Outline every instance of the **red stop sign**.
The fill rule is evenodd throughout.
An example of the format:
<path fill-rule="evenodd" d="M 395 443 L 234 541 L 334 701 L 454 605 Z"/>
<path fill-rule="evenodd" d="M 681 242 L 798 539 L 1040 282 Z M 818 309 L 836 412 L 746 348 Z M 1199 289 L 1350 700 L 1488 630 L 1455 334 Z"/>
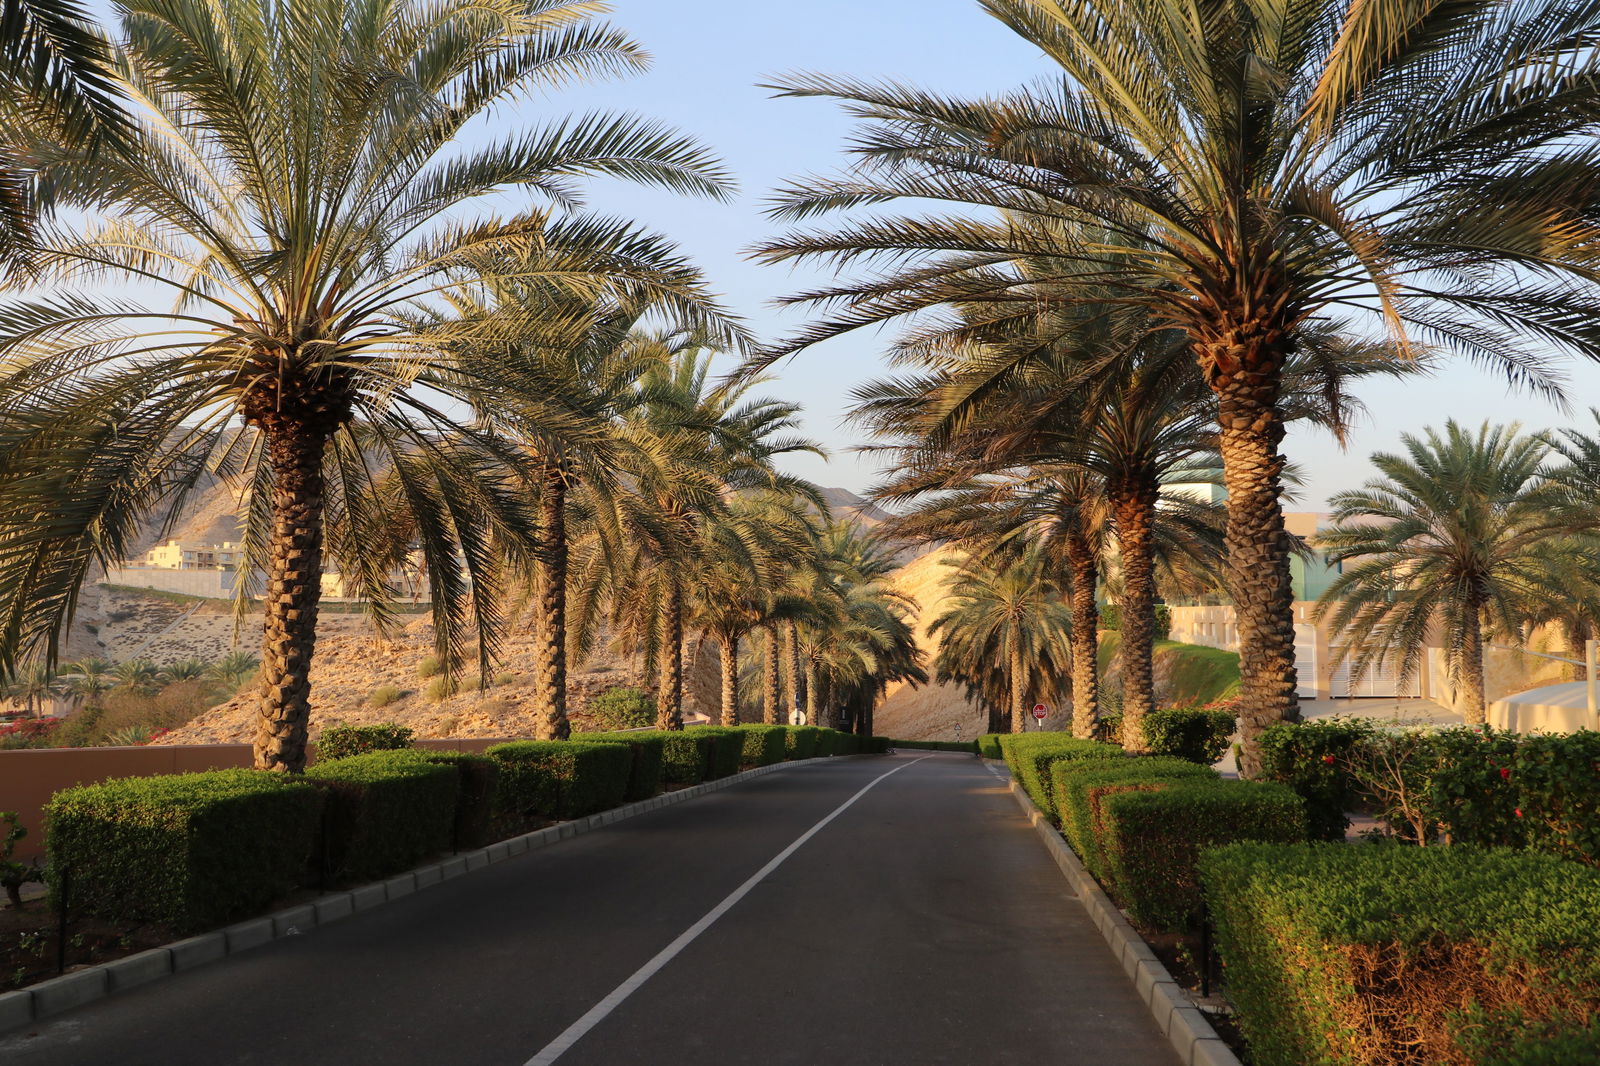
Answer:
<path fill-rule="evenodd" d="M 1033 716 L 1040 721 L 1047 717 L 1048 713 L 1048 707 L 1042 703 L 1034 704 L 1033 711 Z"/>

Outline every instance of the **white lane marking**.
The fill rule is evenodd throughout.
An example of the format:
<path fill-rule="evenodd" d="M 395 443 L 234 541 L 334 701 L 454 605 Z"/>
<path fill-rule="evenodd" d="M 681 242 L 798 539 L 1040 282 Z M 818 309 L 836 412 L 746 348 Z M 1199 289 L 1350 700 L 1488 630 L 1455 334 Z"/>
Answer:
<path fill-rule="evenodd" d="M 649 979 L 752 890 L 758 884 L 814 836 L 883 780 L 932 756 L 926 755 L 888 771 L 874 779 L 797 838 L 754 874 L 529 1060 L 523 1066 L 549 1066 L 610 1014 Z"/>

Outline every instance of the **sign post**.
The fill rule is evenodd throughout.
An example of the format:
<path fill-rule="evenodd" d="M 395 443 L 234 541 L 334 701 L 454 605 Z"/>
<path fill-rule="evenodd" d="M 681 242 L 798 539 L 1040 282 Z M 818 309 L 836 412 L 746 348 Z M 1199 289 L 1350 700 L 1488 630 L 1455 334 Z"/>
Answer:
<path fill-rule="evenodd" d="M 1048 706 L 1043 703 L 1037 703 L 1033 706 L 1032 713 L 1036 721 L 1042 725 L 1043 720 L 1047 717 L 1049 710 Z"/>

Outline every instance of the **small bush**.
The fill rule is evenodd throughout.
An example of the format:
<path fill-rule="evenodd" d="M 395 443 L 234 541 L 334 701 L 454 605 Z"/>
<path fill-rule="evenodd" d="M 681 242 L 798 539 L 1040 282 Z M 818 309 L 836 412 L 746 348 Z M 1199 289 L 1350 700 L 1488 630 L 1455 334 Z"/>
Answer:
<path fill-rule="evenodd" d="M 502 810 L 524 817 L 573 819 L 622 804 L 635 761 L 630 747 L 613 742 L 561 741 L 521 741 L 493 746 L 485 753 L 501 764 L 500 801 Z"/>
<path fill-rule="evenodd" d="M 792 760 L 802 760 L 816 757 L 820 728 L 811 726 L 787 726 L 787 759 Z"/>
<path fill-rule="evenodd" d="M 1350 824 L 1346 812 L 1355 809 L 1360 799 L 1359 784 L 1349 771 L 1350 759 L 1374 732 L 1367 722 L 1349 719 L 1335 719 L 1306 723 L 1278 723 L 1264 730 L 1259 739 L 1262 764 L 1262 779 L 1288 785 L 1305 800 L 1311 840 L 1342 840 Z"/>
<path fill-rule="evenodd" d="M 694 732 L 683 730 L 658 732 L 663 739 L 663 780 L 670 784 L 693 785 L 704 780 L 705 768 L 709 759 L 709 753 L 714 746 L 710 739 L 699 740 Z"/>
<path fill-rule="evenodd" d="M 429 682 L 424 691 L 427 698 L 433 702 L 441 702 L 455 695 L 459 689 L 459 685 L 456 679 L 445 675 L 439 675 Z"/>
<path fill-rule="evenodd" d="M 787 744 L 785 727 L 777 725 L 747 725 L 736 727 L 745 734 L 740 765 L 745 768 L 759 767 L 785 761 Z"/>
<path fill-rule="evenodd" d="M 852 733 L 825 727 L 819 730 L 817 756 L 840 756 L 859 753 L 859 739 Z"/>
<path fill-rule="evenodd" d="M 425 680 L 441 675 L 443 668 L 442 663 L 438 656 L 430 654 L 424 657 L 418 665 L 416 675 L 419 680 Z"/>
<path fill-rule="evenodd" d="M 1150 790 L 1124 791 L 1102 797 L 1100 845 L 1112 890 L 1136 921 L 1159 930 L 1182 931 L 1196 925 L 1204 909 L 1196 862 L 1205 847 L 1238 842 L 1297 843 L 1306 840 L 1304 801 L 1287 786 L 1258 782 L 1189 780 Z"/>
<path fill-rule="evenodd" d="M 948 741 L 911 741 L 895 739 L 888 742 L 897 749 L 943 751 L 976 754 L 978 747 L 977 741 L 956 742 Z"/>
<path fill-rule="evenodd" d="M 1050 781 L 1050 764 L 1065 759 L 1091 759 L 1122 758 L 1126 755 L 1120 747 L 1076 738 L 1064 733 L 1007 734 L 999 739 L 999 745 L 1013 775 L 1037 806 L 1054 822 L 1059 823 Z"/>
<path fill-rule="evenodd" d="M 450 848 L 462 778 L 456 767 L 429 761 L 422 753 L 409 750 L 389 750 L 318 762 L 307 769 L 305 777 L 324 790 L 327 797 L 322 856 L 325 877 L 343 882 L 372 880 L 409 868 L 425 858 Z"/>
<path fill-rule="evenodd" d="M 633 760 L 624 797 L 625 801 L 634 802 L 652 797 L 660 792 L 663 779 L 665 751 L 669 734 L 651 731 L 621 733 L 582 734 L 580 738 L 583 742 L 598 741 L 627 744 L 630 748 Z"/>
<path fill-rule="evenodd" d="M 452 831 L 452 845 L 456 850 L 481 847 L 491 842 L 500 768 L 494 760 L 486 756 L 452 751 L 420 750 L 416 753 L 427 762 L 455 767 L 460 779 Z"/>
<path fill-rule="evenodd" d="M 617 686 L 600 693 L 588 705 L 587 712 L 603 731 L 643 728 L 653 724 L 657 715 L 656 703 L 647 693 L 637 687 Z"/>
<path fill-rule="evenodd" d="M 1412 1066 L 1463 1066 L 1496 1061 L 1492 1055 L 1471 1050 L 1515 1046 L 1530 1030 L 1554 1034 L 1579 1030 L 1600 1008 L 1600 871 L 1548 855 L 1467 847 L 1238 844 L 1204 852 L 1200 873 L 1237 1015 L 1257 1066 Z M 1523 1064 L 1552 1060 L 1522 1057 Z"/>
<path fill-rule="evenodd" d="M 702 750 L 707 760 L 704 765 L 703 776 L 706 781 L 738 774 L 745 744 L 745 735 L 736 727 L 698 726 L 686 731 L 704 743 L 709 741 L 709 747 Z"/>
<path fill-rule="evenodd" d="M 1146 747 L 1151 754 L 1176 757 L 1207 766 L 1217 762 L 1227 750 L 1229 741 L 1236 728 L 1236 716 L 1230 711 L 1202 709 L 1165 709 L 1144 716 L 1142 730 Z"/>
<path fill-rule="evenodd" d="M 63 873 L 70 875 L 71 906 L 111 921 L 157 921 L 185 931 L 208 927 L 261 909 L 299 885 L 313 851 L 323 800 L 316 787 L 283 775 L 244 770 L 226 770 L 203 773 L 119 779 L 57 792 L 45 809 L 46 841 L 52 893 L 59 893 Z"/>
<path fill-rule="evenodd" d="M 385 684 L 373 689 L 368 698 L 368 704 L 376 709 L 386 707 L 398 701 L 404 695 L 404 691 L 399 687 L 391 684 Z"/>
<path fill-rule="evenodd" d="M 374 751 L 397 750 L 411 748 L 415 732 L 408 727 L 391 722 L 371 725 L 335 726 L 323 730 L 316 745 L 316 757 L 322 761 L 345 758 Z"/>
<path fill-rule="evenodd" d="M 893 742 L 890 738 L 879 736 L 872 736 L 863 743 L 863 753 L 870 754 L 887 754 Z"/>
<path fill-rule="evenodd" d="M 983 734 L 977 738 L 976 743 L 978 752 L 982 757 L 992 759 L 1002 759 L 1002 754 L 999 742 L 1002 734 Z"/>
<path fill-rule="evenodd" d="M 1180 759 L 1150 756 L 1115 759 L 1057 760 L 1050 767 L 1052 789 L 1062 834 L 1090 872 L 1103 881 L 1108 879 L 1101 847 L 1102 831 L 1102 803 L 1107 796 L 1123 790 L 1154 787 L 1186 781 L 1212 782 L 1218 779 L 1215 771 Z"/>

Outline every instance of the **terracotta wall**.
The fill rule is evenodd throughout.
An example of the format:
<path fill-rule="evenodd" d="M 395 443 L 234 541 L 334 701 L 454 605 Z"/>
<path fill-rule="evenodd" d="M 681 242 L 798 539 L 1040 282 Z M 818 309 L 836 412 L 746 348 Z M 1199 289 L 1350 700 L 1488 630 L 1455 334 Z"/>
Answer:
<path fill-rule="evenodd" d="M 81 784 L 90 784 L 115 778 L 149 776 L 251 766 L 253 748 L 246 744 L 197 745 L 0 750 L 0 810 L 18 811 L 29 835 L 17 843 L 14 857 L 25 861 L 43 852 L 42 808 L 55 792 Z M 427 749 L 478 752 L 505 740 L 496 738 L 421 739 L 416 746 Z"/>

